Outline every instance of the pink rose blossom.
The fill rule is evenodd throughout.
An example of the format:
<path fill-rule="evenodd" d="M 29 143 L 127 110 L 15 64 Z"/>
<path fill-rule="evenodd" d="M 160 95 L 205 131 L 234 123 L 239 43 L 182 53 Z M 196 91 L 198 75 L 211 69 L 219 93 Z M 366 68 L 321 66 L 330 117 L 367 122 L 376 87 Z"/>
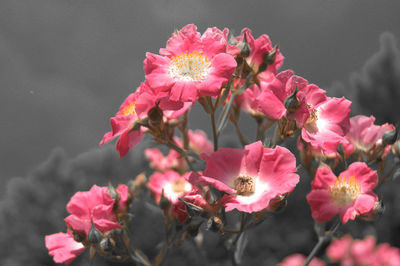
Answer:
<path fill-rule="evenodd" d="M 192 150 L 201 155 L 202 154 L 210 155 L 213 151 L 213 144 L 207 139 L 207 135 L 204 131 L 197 129 L 199 130 L 191 131 L 193 130 L 188 130 L 189 145 Z"/>
<path fill-rule="evenodd" d="M 142 140 L 143 134 L 148 130 L 144 127 L 136 125 L 140 120 L 146 118 L 149 110 L 157 105 L 163 111 L 164 119 L 173 119 L 178 117 L 188 110 L 192 104 L 186 103 L 170 101 L 165 98 L 165 94 L 156 94 L 146 83 L 142 83 L 135 93 L 129 95 L 122 104 L 115 117 L 110 118 L 112 131 L 105 134 L 100 144 L 101 145 L 109 142 L 119 136 L 116 147 L 119 152 L 121 157 L 125 156 L 128 152 L 131 149 L 139 143 Z"/>
<path fill-rule="evenodd" d="M 307 258 L 304 255 L 300 254 L 294 254 L 285 258 L 278 266 L 299 266 L 303 265 Z M 314 257 L 309 264 L 311 266 L 325 266 L 326 264 L 320 259 L 316 257 Z"/>
<path fill-rule="evenodd" d="M 378 182 L 378 177 L 376 171 L 372 170 L 364 162 L 356 162 L 351 164 L 348 168 L 337 177 L 332 172 L 328 167 L 318 168 L 314 179 L 312 183 L 312 191 L 307 195 L 307 199 L 312 211 L 312 217 L 319 222 L 325 222 L 330 220 L 336 215 L 340 215 L 342 223 L 346 223 L 349 219 L 353 220 L 360 215 L 366 215 L 374 210 L 378 197 L 372 192 Z"/>
<path fill-rule="evenodd" d="M 169 94 L 169 100 L 176 101 L 193 102 L 203 95 L 210 96 L 218 96 L 222 87 L 232 75 L 236 67 L 236 60 L 230 55 L 225 53 L 226 49 L 226 40 L 227 30 L 221 31 L 215 28 L 209 29 L 201 36 L 195 25 L 189 24 L 176 33 L 168 40 L 166 48 L 160 50 L 160 55 L 150 53 L 146 53 L 146 58 L 144 62 L 144 68 L 146 76 L 146 80 L 152 88 L 159 92 L 165 92 Z"/>
<path fill-rule="evenodd" d="M 188 193 L 193 189 L 192 185 L 188 182 L 187 182 L 185 178 L 178 173 L 172 170 L 168 170 L 163 173 L 156 172 L 149 178 L 148 187 L 154 196 L 158 204 L 162 193 L 164 193 L 164 197 L 171 201 L 172 205 L 173 204 L 177 203 L 179 198 Z"/>
<path fill-rule="evenodd" d="M 73 230 L 82 233 L 84 233 L 87 237 L 93 221 L 94 226 L 103 233 L 117 228 L 121 228 L 113 211 L 115 201 L 108 192 L 106 187 L 99 187 L 95 185 L 88 191 L 78 192 L 73 195 L 67 205 L 67 211 L 71 214 L 64 219 L 67 225 L 73 228 Z M 123 201 L 125 198 L 125 194 L 123 193 Z"/>
<path fill-rule="evenodd" d="M 378 245 L 375 255 L 375 261 L 371 264 L 374 266 L 399 266 L 400 264 L 400 249 L 395 247 L 393 247 L 386 243 L 385 243 Z"/>
<path fill-rule="evenodd" d="M 354 152 L 358 151 L 368 156 L 374 154 L 378 152 L 383 148 L 382 137 L 385 132 L 390 131 L 396 129 L 393 125 L 386 123 L 380 126 L 374 124 L 375 120 L 376 119 L 372 116 L 369 117 L 361 115 L 350 117 L 350 128 L 348 132 L 345 137 L 350 142 L 344 146 L 347 154 L 351 154 Z M 390 150 L 390 146 L 383 152 L 387 154 Z"/>
<path fill-rule="evenodd" d="M 64 263 L 69 264 L 79 255 L 85 250 L 85 246 L 82 243 L 76 242 L 71 234 L 59 232 L 55 234 L 45 236 L 45 245 L 49 252 L 49 255 L 52 256 L 55 263 Z"/>
<path fill-rule="evenodd" d="M 129 190 L 127 186 L 122 184 L 119 184 L 116 190 L 119 195 L 119 200 L 118 202 L 120 210 L 126 210 L 128 206 L 129 198 Z"/>
<path fill-rule="evenodd" d="M 226 211 L 230 211 L 234 209 L 250 213 L 260 211 L 268 207 L 271 200 L 277 196 L 291 192 L 299 181 L 299 177 L 296 173 L 296 160 L 293 154 L 285 148 L 279 146 L 274 149 L 264 148 L 261 142 L 259 141 L 246 146 L 242 149 L 222 148 L 211 154 L 207 160 L 206 168 L 203 174 L 192 173 L 189 177 L 189 181 L 193 184 L 198 185 L 211 185 L 218 189 L 232 195 L 225 203 Z"/>
<path fill-rule="evenodd" d="M 334 262 L 345 260 L 345 258 L 349 256 L 350 247 L 351 247 L 353 239 L 350 235 L 346 235 L 340 239 L 336 239 L 332 241 L 330 245 L 327 247 L 326 252 L 329 258 Z"/>

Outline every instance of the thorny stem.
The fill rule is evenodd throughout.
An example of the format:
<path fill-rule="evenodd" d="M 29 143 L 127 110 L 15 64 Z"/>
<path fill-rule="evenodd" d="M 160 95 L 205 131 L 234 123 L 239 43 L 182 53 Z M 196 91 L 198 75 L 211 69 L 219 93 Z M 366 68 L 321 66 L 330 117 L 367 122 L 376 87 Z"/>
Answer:
<path fill-rule="evenodd" d="M 332 226 L 331 230 L 327 231 L 323 236 L 319 236 L 319 240 L 317 244 L 316 244 L 311 252 L 304 263 L 303 266 L 308 266 L 311 261 L 316 254 L 320 249 L 324 243 L 325 241 L 329 240 L 339 227 L 340 225 L 340 220 L 333 226 Z"/>

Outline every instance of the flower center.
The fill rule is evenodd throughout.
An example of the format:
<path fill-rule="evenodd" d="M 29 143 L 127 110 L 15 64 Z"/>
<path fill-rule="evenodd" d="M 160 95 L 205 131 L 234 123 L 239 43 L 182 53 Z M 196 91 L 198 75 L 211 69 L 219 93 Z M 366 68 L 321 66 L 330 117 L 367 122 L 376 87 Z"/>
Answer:
<path fill-rule="evenodd" d="M 255 181 L 253 177 L 247 176 L 238 176 L 234 181 L 234 187 L 236 191 L 237 195 L 244 196 L 248 196 L 252 195 L 255 191 Z"/>
<path fill-rule="evenodd" d="M 122 110 L 122 114 L 123 116 L 132 115 L 136 115 L 135 106 L 135 105 L 137 101 L 137 99 L 133 100 L 131 100 L 124 106 Z"/>
<path fill-rule="evenodd" d="M 344 176 L 339 176 L 336 180 L 333 187 L 330 188 L 330 193 L 334 202 L 340 206 L 344 206 L 350 204 L 357 198 L 361 191 L 361 186 L 354 176 L 352 176 L 348 178 Z"/>
<path fill-rule="evenodd" d="M 176 77 L 184 81 L 196 81 L 201 80 L 205 78 L 209 72 L 211 64 L 207 57 L 201 52 L 195 50 L 190 53 L 185 52 L 175 57 L 173 57 L 169 67 L 169 73 L 172 77 Z"/>
<path fill-rule="evenodd" d="M 186 182 L 183 180 L 176 180 L 176 181 L 172 183 L 172 188 L 173 192 L 177 193 L 177 194 L 185 192 L 185 190 Z"/>

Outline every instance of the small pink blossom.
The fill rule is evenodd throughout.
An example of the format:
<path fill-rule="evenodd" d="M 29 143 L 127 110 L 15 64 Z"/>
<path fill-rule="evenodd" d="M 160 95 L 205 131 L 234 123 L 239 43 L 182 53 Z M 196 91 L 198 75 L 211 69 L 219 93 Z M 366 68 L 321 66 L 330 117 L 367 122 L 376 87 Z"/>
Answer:
<path fill-rule="evenodd" d="M 116 190 L 119 195 L 119 200 L 118 202 L 120 210 L 126 210 L 128 206 L 129 200 L 129 190 L 127 186 L 122 184 L 119 184 Z"/>
<path fill-rule="evenodd" d="M 292 254 L 284 259 L 278 266 L 299 266 L 303 265 L 307 258 L 304 255 L 300 254 Z M 316 257 L 314 257 L 309 264 L 311 266 L 325 266 L 326 264 L 320 259 Z"/>
<path fill-rule="evenodd" d="M 213 144 L 209 141 L 205 132 L 201 130 L 198 129 L 194 131 L 188 130 L 189 145 L 192 150 L 201 155 L 202 154 L 210 155 L 213 151 Z"/>
<path fill-rule="evenodd" d="M 85 246 L 82 243 L 76 242 L 71 234 L 59 232 L 55 234 L 45 236 L 45 245 L 49 252 L 49 255 L 52 256 L 55 263 L 64 263 L 69 264 L 79 255 L 85 250 Z"/>
<path fill-rule="evenodd" d="M 66 224 L 79 233 L 84 233 L 87 237 L 93 221 L 94 226 L 103 233 L 117 228 L 121 228 L 113 211 L 115 201 L 108 192 L 106 187 L 100 187 L 95 185 L 88 191 L 78 192 L 73 195 L 67 205 L 67 210 L 70 214 L 65 220 Z M 123 202 L 125 199 L 125 195 L 123 192 Z"/>
<path fill-rule="evenodd" d="M 233 73 L 236 67 L 236 60 L 230 55 L 225 53 L 226 49 L 226 40 L 227 30 L 221 31 L 215 28 L 209 29 L 202 35 L 197 31 L 197 27 L 193 24 L 189 24 L 176 33 L 168 40 L 166 48 L 160 50 L 160 55 L 147 53 L 144 63 L 144 68 L 146 76 L 146 80 L 152 88 L 158 92 L 165 92 L 169 94 L 169 100 L 176 101 L 193 102 L 202 96 L 219 96 L 222 86 L 226 83 Z"/>
<path fill-rule="evenodd" d="M 225 203 L 226 211 L 230 211 L 236 208 L 241 211 L 250 213 L 260 211 L 268 207 L 271 200 L 278 196 L 291 192 L 299 181 L 299 177 L 296 173 L 296 160 L 293 154 L 285 148 L 279 146 L 274 149 L 264 148 L 261 142 L 260 141 L 244 146 L 244 149 L 221 148 L 211 154 L 207 160 L 206 168 L 203 174 L 192 173 L 189 177 L 189 181 L 193 184 L 198 185 L 211 185 L 218 189 L 231 195 Z"/>
<path fill-rule="evenodd" d="M 171 201 L 172 205 L 173 204 L 177 203 L 179 198 L 188 193 L 193 189 L 192 185 L 188 182 L 187 182 L 185 178 L 178 173 L 172 170 L 168 170 L 163 173 L 157 172 L 150 176 L 148 184 L 148 187 L 154 196 L 158 204 L 162 193 L 164 193 L 164 197 Z"/>
<path fill-rule="evenodd" d="M 166 99 L 166 94 L 158 93 L 160 94 L 155 93 L 146 83 L 142 83 L 136 92 L 129 95 L 122 104 L 115 117 L 110 118 L 112 130 L 111 132 L 106 133 L 100 143 L 101 146 L 119 136 L 116 147 L 122 157 L 126 155 L 128 151 L 138 144 L 142 139 L 143 135 L 147 130 L 146 128 L 137 124 L 141 120 L 147 117 L 149 110 L 157 105 L 163 111 L 164 119 L 173 119 L 178 117 L 188 110 L 192 104 L 188 103 L 176 102 Z"/>
<path fill-rule="evenodd" d="M 400 264 L 400 249 L 395 247 L 393 247 L 386 243 L 384 243 L 379 245 L 378 244 L 375 255 L 375 261 L 371 264 L 374 266 L 399 266 Z"/>
<path fill-rule="evenodd" d="M 368 156 L 379 153 L 380 151 L 386 154 L 389 152 L 390 146 L 385 151 L 381 150 L 383 149 L 382 137 L 385 132 L 390 131 L 396 129 L 393 125 L 386 123 L 380 126 L 374 124 L 376 118 L 372 116 L 369 117 L 361 115 L 350 117 L 350 128 L 348 132 L 345 137 L 349 142 L 345 147 L 347 154 L 351 154 L 358 151 Z"/>
<path fill-rule="evenodd" d="M 360 215 L 366 215 L 373 211 L 378 198 L 373 192 L 378 182 L 378 177 L 376 171 L 372 170 L 364 162 L 356 162 L 351 164 L 348 168 L 337 177 L 333 173 L 330 169 L 326 167 L 318 168 L 314 179 L 312 183 L 312 191 L 306 196 L 312 212 L 312 217 L 319 222 L 325 222 L 330 220 L 336 215 L 340 215 L 342 223 L 346 223 L 349 219 L 353 220 Z"/>

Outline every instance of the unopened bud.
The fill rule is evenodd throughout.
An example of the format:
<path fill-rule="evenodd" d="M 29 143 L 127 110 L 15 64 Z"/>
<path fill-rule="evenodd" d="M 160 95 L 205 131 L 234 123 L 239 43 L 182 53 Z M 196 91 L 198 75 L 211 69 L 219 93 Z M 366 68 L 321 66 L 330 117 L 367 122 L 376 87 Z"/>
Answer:
<path fill-rule="evenodd" d="M 278 49 L 278 45 L 276 45 L 272 50 L 263 55 L 262 60 L 263 58 L 263 62 L 260 65 L 258 71 L 258 73 L 260 73 L 266 70 L 268 66 L 274 64 L 276 57 L 276 56 Z"/>
<path fill-rule="evenodd" d="M 101 250 L 107 253 L 111 251 L 112 251 L 113 247 L 111 240 L 107 237 L 108 238 L 105 238 L 101 240 L 99 245 Z"/>
<path fill-rule="evenodd" d="M 400 157 L 400 142 L 399 140 L 395 142 L 392 146 L 392 151 L 395 156 Z"/>
<path fill-rule="evenodd" d="M 85 239 L 85 235 L 79 232 L 75 231 L 73 231 L 73 237 L 75 241 L 79 242 L 83 242 Z"/>
<path fill-rule="evenodd" d="M 185 206 L 186 211 L 190 217 L 200 216 L 202 217 L 206 217 L 206 213 L 205 213 L 204 209 L 201 208 L 193 204 L 187 202 L 181 199 L 179 199 Z"/>
<path fill-rule="evenodd" d="M 96 244 L 100 242 L 103 237 L 102 233 L 98 230 L 92 222 L 92 224 L 88 235 L 88 239 L 92 244 Z"/>
<path fill-rule="evenodd" d="M 387 145 L 391 145 L 395 143 L 397 139 L 398 131 L 397 133 L 397 128 L 389 131 L 387 131 L 383 134 L 382 139 L 383 143 Z"/>
<path fill-rule="evenodd" d="M 360 219 L 367 221 L 371 221 L 375 219 L 377 217 L 381 216 L 384 212 L 385 208 L 383 202 L 381 201 L 377 201 L 375 204 L 374 208 L 371 212 L 366 215 L 364 215 L 360 216 Z"/>
<path fill-rule="evenodd" d="M 109 194 L 110 194 L 113 199 L 119 200 L 120 197 L 119 194 L 111 183 L 110 181 L 108 184 L 108 188 L 107 190 Z"/>
<path fill-rule="evenodd" d="M 300 106 L 300 102 L 297 97 L 298 89 L 296 88 L 294 92 L 288 97 L 285 99 L 284 104 L 285 108 L 290 112 L 292 112 L 296 111 L 299 106 Z"/>
<path fill-rule="evenodd" d="M 163 210 L 168 210 L 170 208 L 171 204 L 171 203 L 164 195 L 164 189 L 161 194 L 160 200 L 159 203 L 159 207 Z"/>
<path fill-rule="evenodd" d="M 163 116 L 163 111 L 156 105 L 155 107 L 151 108 L 148 112 L 148 117 L 151 123 L 154 124 L 160 124 L 162 122 Z"/>
<path fill-rule="evenodd" d="M 206 229 L 214 232 L 218 232 L 222 230 L 223 226 L 221 219 L 218 217 L 214 216 L 209 218 L 206 225 Z"/>
<path fill-rule="evenodd" d="M 239 43 L 238 47 L 240 48 L 240 54 L 239 54 L 240 56 L 245 58 L 249 56 L 251 51 L 250 52 L 250 47 L 248 42 L 247 39 L 247 34 L 244 34 L 243 40 Z"/>

